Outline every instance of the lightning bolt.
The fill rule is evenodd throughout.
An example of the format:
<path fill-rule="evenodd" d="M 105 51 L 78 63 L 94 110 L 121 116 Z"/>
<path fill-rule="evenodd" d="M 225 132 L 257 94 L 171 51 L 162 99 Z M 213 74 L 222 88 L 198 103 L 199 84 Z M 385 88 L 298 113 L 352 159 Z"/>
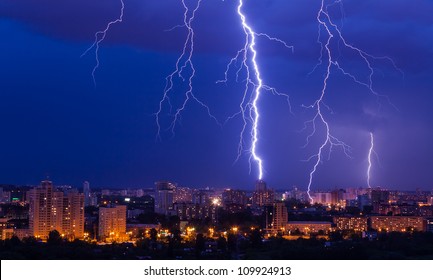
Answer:
<path fill-rule="evenodd" d="M 182 0 L 182 4 L 184 9 L 183 25 L 178 25 L 169 30 L 185 27 L 187 30 L 187 36 L 185 40 L 182 52 L 176 62 L 174 71 L 166 77 L 166 84 L 163 92 L 163 96 L 159 103 L 159 110 L 155 113 L 157 128 L 157 140 L 161 140 L 161 125 L 160 116 L 164 108 L 164 106 L 167 102 L 171 112 L 173 108 L 170 98 L 170 94 L 172 93 L 175 83 L 174 79 L 178 78 L 185 82 L 185 74 L 187 77 L 188 87 L 184 95 L 185 96 L 181 106 L 176 109 L 170 126 L 173 137 L 174 135 L 176 125 L 180 118 L 190 99 L 194 100 L 206 110 L 210 118 L 214 120 L 219 126 L 222 126 L 215 116 L 211 113 L 210 109 L 206 104 L 196 97 L 193 91 L 193 81 L 196 71 L 192 59 L 194 52 L 194 40 L 195 34 L 192 25 L 196 14 L 200 7 L 202 0 L 198 0 L 191 12 L 187 4 Z"/>
<path fill-rule="evenodd" d="M 370 134 L 370 147 L 368 151 L 368 159 L 367 178 L 367 182 L 368 188 L 371 188 L 371 178 L 372 160 L 372 155 L 376 156 L 375 157 L 375 163 L 379 166 L 377 167 L 382 168 L 382 166 L 380 158 L 375 149 L 374 140 L 374 135 L 371 131 Z"/>
<path fill-rule="evenodd" d="M 346 156 L 350 157 L 350 153 L 351 147 L 331 134 L 331 129 L 329 124 L 325 117 L 324 109 L 332 111 L 324 102 L 325 96 L 327 92 L 328 82 L 331 76 L 332 68 L 336 69 L 356 83 L 365 87 L 374 95 L 378 98 L 383 97 L 388 97 L 381 95 L 375 91 L 373 83 L 373 77 L 375 73 L 372 65 L 372 61 L 377 60 L 385 60 L 392 64 L 393 67 L 402 73 L 396 66 L 393 60 L 386 56 L 380 57 L 374 56 L 348 43 L 343 36 L 341 30 L 332 20 L 328 12 L 328 7 L 332 5 L 338 4 L 342 5 L 342 0 L 337 0 L 329 5 L 325 5 L 325 0 L 322 0 L 320 9 L 317 14 L 317 19 L 319 28 L 319 32 L 317 42 L 321 45 L 321 50 L 319 60 L 313 71 L 324 62 L 324 57 L 327 57 L 326 63 L 326 70 L 323 81 L 323 85 L 320 96 L 312 105 L 303 107 L 315 110 L 315 116 L 309 121 L 307 121 L 304 128 L 311 126 L 311 132 L 307 137 L 307 141 L 304 147 L 308 145 L 310 140 L 316 133 L 317 124 L 325 128 L 325 137 L 316 154 L 312 155 L 307 161 L 313 160 L 314 164 L 309 174 L 309 179 L 307 189 L 307 193 L 312 203 L 313 199 L 310 194 L 311 189 L 314 177 L 319 165 L 322 161 L 324 149 L 329 149 L 329 157 L 334 147 L 338 147 L 342 149 Z M 338 40 L 339 44 L 356 54 L 362 59 L 369 72 L 366 82 L 346 70 L 339 64 L 339 55 L 335 56 L 331 48 L 331 44 L 332 40 Z M 325 41 L 321 41 L 322 27 L 327 37 Z"/>
<path fill-rule="evenodd" d="M 259 181 L 263 178 L 263 161 L 257 150 L 259 138 L 259 122 L 260 118 L 259 105 L 259 101 L 261 96 L 262 90 L 268 91 L 275 95 L 286 97 L 291 112 L 290 100 L 287 94 L 281 93 L 274 88 L 267 85 L 263 82 L 257 58 L 258 52 L 256 48 L 256 41 L 257 37 L 263 37 L 271 41 L 277 42 L 293 51 L 293 46 L 289 45 L 284 41 L 264 33 L 257 33 L 248 23 L 245 15 L 242 10 L 244 4 L 243 0 L 239 0 L 237 8 L 237 12 L 240 19 L 245 36 L 245 42 L 242 48 L 237 52 L 236 56 L 232 58 L 228 64 L 224 75 L 225 79 L 217 81 L 217 83 L 226 83 L 229 79 L 229 72 L 232 67 L 237 68 L 236 73 L 236 82 L 241 74 L 244 73 L 245 77 L 244 89 L 241 101 L 239 105 L 239 111 L 227 119 L 226 122 L 239 115 L 242 119 L 243 124 L 240 134 L 240 138 L 238 146 L 238 153 L 235 162 L 239 159 L 244 151 L 244 137 L 249 123 L 251 123 L 251 128 L 250 132 L 251 142 L 249 164 L 251 173 L 251 162 L 254 161 L 257 165 Z M 241 65 L 236 67 L 239 60 Z"/>
<path fill-rule="evenodd" d="M 95 60 L 96 62 L 92 71 L 92 76 L 95 87 L 96 87 L 96 83 L 95 74 L 100 64 L 99 57 L 99 51 L 100 45 L 105 38 L 111 26 L 117 23 L 121 23 L 123 20 L 124 10 L 125 6 L 123 0 L 120 0 L 121 5 L 120 14 L 118 18 L 114 20 L 109 22 L 104 29 L 95 33 L 95 38 L 94 43 L 80 56 L 82 57 L 84 56 L 93 49 L 95 50 Z"/>
<path fill-rule="evenodd" d="M 370 146 L 368 154 L 368 161 L 367 176 L 367 180 L 368 188 L 371 188 L 370 179 L 371 181 L 371 171 L 372 163 L 371 158 L 372 154 L 374 151 L 374 136 L 372 132 L 370 132 Z"/>

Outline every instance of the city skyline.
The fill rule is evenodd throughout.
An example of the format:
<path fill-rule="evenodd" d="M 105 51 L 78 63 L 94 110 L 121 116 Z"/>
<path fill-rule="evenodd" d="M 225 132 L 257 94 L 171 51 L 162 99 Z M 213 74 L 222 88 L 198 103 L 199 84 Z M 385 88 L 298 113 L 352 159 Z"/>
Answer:
<path fill-rule="evenodd" d="M 20 188 L 0 185 L 0 253 L 3 259 L 119 259 L 226 259 L 269 259 L 265 256 L 275 256 L 270 259 L 346 259 L 348 252 L 351 259 L 431 259 L 433 231 L 433 192 L 408 192 L 377 189 L 337 189 L 329 191 L 307 193 L 296 188 L 280 193 L 271 188 L 262 180 L 257 181 L 253 192 L 231 189 L 218 190 L 185 188 L 166 181 L 155 182 L 153 190 L 144 189 L 112 190 L 92 190 L 90 182 L 84 181 L 82 193 L 68 186 L 55 186 L 52 181 L 43 180 L 39 186 Z"/>
<path fill-rule="evenodd" d="M 161 141 L 155 141 L 158 131 L 155 117 L 164 89 L 165 79 L 172 71 L 187 34 L 183 28 L 169 29 L 182 23 L 184 8 L 181 1 L 174 0 L 161 3 L 126 2 L 122 21 L 112 25 L 99 49 L 99 67 L 95 73 L 96 88 L 91 77 L 96 58 L 91 54 L 79 57 L 93 42 L 95 32 L 104 29 L 109 21 L 118 19 L 121 6 L 118 0 L 90 3 L 81 0 L 68 3 L 46 0 L 36 3 L 5 0 L 0 6 L 0 35 L 7 39 L 0 44 L 0 57 L 6 66 L 0 70 L 0 126 L 5 136 L 0 139 L 0 183 L 32 185 L 48 174 L 55 182 L 79 186 L 86 180 L 97 186 L 152 186 L 153 182 L 164 179 L 195 187 L 233 187 L 252 190 L 258 175 L 254 163 L 249 174 L 248 153 L 243 153 L 236 163 L 241 119 L 233 119 L 220 128 L 200 105 L 190 102 L 176 128 L 174 137 L 166 129 L 170 124 L 168 111 L 163 111 Z M 392 58 L 396 67 L 384 61 L 374 60 L 373 82 L 377 93 L 387 97 L 378 99 L 367 89 L 354 82 L 336 69 L 332 70 L 325 102 L 332 110 L 325 113 L 333 134 L 352 147 L 351 159 L 337 148 L 319 164 L 311 189 L 378 186 L 399 190 L 432 189 L 433 175 L 429 170 L 433 163 L 432 134 L 431 127 L 433 115 L 429 107 L 433 85 L 429 80 L 432 72 L 433 59 L 430 17 L 433 7 L 432 2 L 388 1 L 371 1 L 343 1 L 344 14 L 332 1 L 326 1 L 333 20 L 338 24 L 348 42 L 374 56 Z M 312 104 L 320 95 L 324 72 L 323 65 L 315 69 L 321 54 L 317 41 L 319 1 L 309 4 L 299 1 L 265 1 L 258 3 L 244 0 L 245 14 L 257 32 L 265 32 L 294 46 L 293 54 L 284 47 L 262 38 L 257 38 L 258 58 L 264 81 L 290 96 L 292 113 L 284 98 L 263 92 L 257 149 L 264 161 L 263 179 L 272 187 L 282 188 L 294 185 L 305 191 L 313 163 L 304 161 L 316 153 L 323 140 L 323 134 L 318 134 L 303 148 L 310 132 L 301 130 L 312 117 L 312 112 L 303 107 Z M 223 78 L 227 64 L 243 43 L 244 36 L 236 9 L 238 1 L 203 1 L 194 21 L 196 39 L 193 60 L 195 64 L 194 92 L 221 122 L 235 113 L 242 93 L 242 83 L 236 83 L 234 76 L 226 85 L 214 83 Z M 340 52 L 352 73 L 368 79 L 368 73 L 354 54 Z M 173 91 L 173 105 L 178 106 L 187 86 L 178 80 Z M 374 133 L 374 156 L 370 159 L 370 133 Z M 192 7 L 197 1 L 186 1 Z"/>
<path fill-rule="evenodd" d="M 88 205 L 91 199 L 90 194 L 90 190 L 99 192 L 110 191 L 121 193 L 123 192 L 138 191 L 148 192 L 151 190 L 157 191 L 159 184 L 168 184 L 177 189 L 202 190 L 222 191 L 227 190 L 240 191 L 249 193 L 253 193 L 257 188 L 259 182 L 264 183 L 266 187 L 273 191 L 277 192 L 281 194 L 295 190 L 306 194 L 308 190 L 299 186 L 293 185 L 278 186 L 274 185 L 269 185 L 266 181 L 258 180 L 246 187 L 231 185 L 216 186 L 206 185 L 201 186 L 197 185 L 187 185 L 180 182 L 169 180 L 157 180 L 150 184 L 129 186 L 119 185 L 91 185 L 89 181 L 84 181 L 80 184 L 76 185 L 62 182 L 51 181 L 51 178 L 46 178 L 37 183 L 35 182 L 31 184 L 20 184 L 0 183 L 0 187 L 10 189 L 31 188 L 40 186 L 40 183 L 44 181 L 49 181 L 54 183 L 53 187 L 64 190 L 79 190 L 84 194 L 85 204 Z M 312 194 L 317 193 L 329 193 L 336 190 L 353 191 L 384 190 L 394 192 L 410 192 L 414 193 L 418 192 L 429 193 L 433 193 L 433 188 L 422 188 L 418 187 L 402 189 L 398 189 L 390 187 L 380 186 L 374 186 L 370 187 L 366 186 L 334 186 L 324 187 L 322 186 L 310 191 Z"/>

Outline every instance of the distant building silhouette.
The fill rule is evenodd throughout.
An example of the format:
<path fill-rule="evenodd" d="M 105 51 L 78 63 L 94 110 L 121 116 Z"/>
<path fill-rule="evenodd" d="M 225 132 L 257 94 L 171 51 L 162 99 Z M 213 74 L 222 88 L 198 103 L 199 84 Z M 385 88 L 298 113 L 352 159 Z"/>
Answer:
<path fill-rule="evenodd" d="M 371 194 L 371 200 L 373 208 L 373 212 L 376 213 L 380 213 L 381 205 L 388 205 L 389 203 L 390 196 L 390 192 L 386 190 L 376 189 L 372 189 Z"/>
<path fill-rule="evenodd" d="M 223 207 L 227 210 L 232 213 L 240 211 L 246 208 L 247 200 L 248 200 L 245 191 L 239 190 L 225 189 L 222 194 L 222 201 Z"/>
<path fill-rule="evenodd" d="M 255 191 L 253 192 L 252 201 L 252 205 L 255 207 L 260 207 L 268 205 L 272 205 L 275 199 L 275 194 L 273 190 L 267 188 L 266 182 L 262 180 L 257 180 L 256 182 Z"/>
<path fill-rule="evenodd" d="M 193 200 L 193 190 L 189 188 L 185 187 L 179 188 L 179 187 L 175 189 L 174 196 L 174 203 L 191 203 Z"/>
<path fill-rule="evenodd" d="M 90 183 L 87 181 L 86 180 L 83 184 L 84 203 L 85 206 L 90 206 L 91 204 L 91 198 Z"/>
<path fill-rule="evenodd" d="M 172 212 L 173 211 L 174 193 L 176 189 L 176 188 L 175 184 L 167 181 L 160 181 L 155 183 L 155 212 L 160 214 L 164 214 L 166 215 Z"/>
<path fill-rule="evenodd" d="M 255 190 L 256 192 L 265 191 L 267 190 L 267 185 L 265 181 L 263 180 L 257 180 L 255 186 Z"/>

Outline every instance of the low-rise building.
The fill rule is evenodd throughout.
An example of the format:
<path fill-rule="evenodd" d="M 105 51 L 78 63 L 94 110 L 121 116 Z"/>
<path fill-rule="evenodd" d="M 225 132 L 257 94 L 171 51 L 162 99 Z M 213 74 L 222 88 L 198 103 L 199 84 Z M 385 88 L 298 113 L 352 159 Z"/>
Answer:
<path fill-rule="evenodd" d="M 294 232 L 299 232 L 304 234 L 319 233 L 322 231 L 324 233 L 329 233 L 331 229 L 331 222 L 323 221 L 290 221 L 286 226 L 286 232 L 288 232 L 291 234 L 296 233 Z"/>
<path fill-rule="evenodd" d="M 352 230 L 358 232 L 362 232 L 367 230 L 368 225 L 367 221 L 367 217 L 334 217 L 333 221 L 336 226 L 338 230 Z"/>
<path fill-rule="evenodd" d="M 408 230 L 424 231 L 423 221 L 423 217 L 409 216 L 374 216 L 370 218 L 371 220 L 371 228 L 378 231 L 382 231 L 391 232 L 395 231 L 404 232 Z"/>

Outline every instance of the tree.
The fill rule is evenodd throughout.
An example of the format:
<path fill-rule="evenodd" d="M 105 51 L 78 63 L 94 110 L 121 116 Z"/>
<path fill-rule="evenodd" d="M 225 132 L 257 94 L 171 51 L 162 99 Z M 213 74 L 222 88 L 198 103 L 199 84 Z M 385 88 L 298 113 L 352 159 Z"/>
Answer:
<path fill-rule="evenodd" d="M 196 237 L 196 241 L 195 248 L 196 256 L 198 259 L 202 251 L 204 251 L 205 247 L 205 239 L 203 234 L 202 233 L 198 233 Z"/>
<path fill-rule="evenodd" d="M 21 244 L 21 242 L 17 236 L 15 235 L 13 235 L 10 240 L 10 241 L 12 245 L 13 246 L 15 247 Z"/>
<path fill-rule="evenodd" d="M 150 239 L 154 242 L 156 242 L 157 238 L 157 233 L 156 229 L 152 228 L 150 231 Z"/>
<path fill-rule="evenodd" d="M 237 250 L 237 243 L 238 239 L 237 235 L 231 234 L 229 234 L 227 240 L 228 247 L 229 251 L 236 252 Z"/>
<path fill-rule="evenodd" d="M 251 246 L 254 248 L 257 248 L 261 246 L 262 244 L 262 235 L 259 229 L 257 229 L 257 228 L 253 230 L 250 235 Z"/>
<path fill-rule="evenodd" d="M 181 235 L 181 231 L 178 229 L 174 229 L 173 231 L 172 229 L 173 239 L 177 244 L 180 244 L 182 240 Z"/>
<path fill-rule="evenodd" d="M 224 237 L 220 236 L 217 240 L 217 248 L 222 251 L 226 251 L 227 247 L 227 241 Z"/>
<path fill-rule="evenodd" d="M 34 236 L 31 236 L 23 238 L 23 240 L 24 244 L 29 245 L 33 245 L 37 243 L 37 239 Z"/>
<path fill-rule="evenodd" d="M 331 241 L 342 241 L 343 239 L 343 235 L 341 231 L 333 231 L 335 232 L 331 232 L 329 236 Z"/>
<path fill-rule="evenodd" d="M 144 231 L 143 229 L 138 229 L 137 233 L 135 237 L 136 238 L 142 238 L 143 237 L 145 232 Z"/>
<path fill-rule="evenodd" d="M 62 241 L 62 239 L 60 233 L 56 230 L 54 230 L 49 232 L 48 240 L 48 244 L 59 245 Z"/>

